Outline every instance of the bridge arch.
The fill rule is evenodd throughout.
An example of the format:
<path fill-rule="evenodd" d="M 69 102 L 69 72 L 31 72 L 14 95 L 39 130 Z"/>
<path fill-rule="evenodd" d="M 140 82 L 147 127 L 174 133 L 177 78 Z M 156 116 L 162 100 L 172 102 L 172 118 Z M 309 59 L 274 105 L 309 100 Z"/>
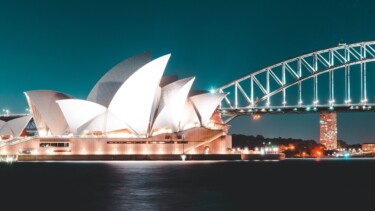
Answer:
<path fill-rule="evenodd" d="M 293 107 L 304 108 L 316 107 L 321 108 L 345 107 L 349 108 L 353 106 L 373 106 L 367 96 L 367 63 L 375 62 L 375 41 L 370 41 L 351 44 L 339 44 L 338 46 L 313 52 L 289 59 L 267 67 L 247 75 L 218 88 L 216 92 L 229 92 L 220 106 L 221 115 L 230 117 L 226 122 L 239 115 L 251 114 L 258 111 L 267 111 L 276 109 L 282 111 Z M 324 84 L 328 90 L 325 94 L 328 96 L 328 101 L 324 102 L 319 99 L 319 86 L 324 74 L 328 75 L 325 80 Z M 341 70 L 344 72 L 343 89 L 339 89 L 335 88 L 335 73 Z M 287 94 L 287 90 L 291 89 L 293 86 L 297 92 L 294 96 L 298 100 L 295 104 L 287 102 L 290 97 Z M 312 91 L 312 101 L 302 101 L 302 89 L 307 89 Z M 356 102 L 352 101 L 353 90 L 359 90 L 360 101 Z M 335 100 L 335 90 L 343 95 L 344 100 L 341 102 Z M 354 70 L 359 72 L 359 78 L 352 78 L 351 74 Z M 281 102 L 271 101 L 271 98 L 278 94 Z M 305 81 L 310 81 L 310 84 L 304 85 Z"/>

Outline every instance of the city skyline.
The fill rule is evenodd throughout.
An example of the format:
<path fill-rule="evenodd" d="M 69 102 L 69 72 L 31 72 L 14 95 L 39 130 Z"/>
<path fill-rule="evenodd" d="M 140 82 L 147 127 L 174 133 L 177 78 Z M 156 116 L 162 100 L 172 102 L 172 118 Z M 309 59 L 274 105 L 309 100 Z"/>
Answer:
<path fill-rule="evenodd" d="M 338 4 L 334 1 L 322 1 L 299 5 L 297 1 L 275 2 L 271 5 L 262 1 L 246 2 L 228 2 L 206 1 L 202 3 L 164 1 L 157 3 L 150 1 L 131 2 L 113 1 L 106 3 L 102 1 L 78 1 L 74 2 L 56 1 L 52 2 L 4 1 L 0 9 L 0 46 L 0 67 L 3 79 L 0 88 L 0 107 L 14 113 L 23 113 L 27 107 L 23 92 L 37 89 L 58 90 L 84 100 L 89 93 L 90 89 L 100 77 L 121 60 L 138 53 L 152 50 L 154 58 L 167 53 L 172 55 L 165 74 L 178 75 L 182 78 L 196 76 L 193 88 L 207 90 L 221 86 L 259 69 L 299 55 L 334 46 L 340 43 L 351 43 L 370 40 L 375 40 L 375 29 L 371 28 L 371 9 L 374 4 L 370 1 L 343 1 Z M 240 117 L 232 121 L 230 132 L 252 135 L 260 134 L 266 137 L 288 137 L 319 140 L 319 114 L 265 115 L 260 120 L 254 121 L 249 117 Z M 375 142 L 375 133 L 371 132 L 371 126 L 375 122 L 374 113 L 338 113 L 338 138 L 350 143 Z M 375 93 L 368 98 L 375 98 Z"/>

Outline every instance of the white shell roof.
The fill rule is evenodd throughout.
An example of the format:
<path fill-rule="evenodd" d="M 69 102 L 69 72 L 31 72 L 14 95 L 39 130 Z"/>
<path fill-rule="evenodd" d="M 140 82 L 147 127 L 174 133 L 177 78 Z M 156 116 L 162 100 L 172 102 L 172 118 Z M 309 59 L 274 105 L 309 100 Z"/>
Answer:
<path fill-rule="evenodd" d="M 155 121 L 153 125 L 153 129 L 161 128 L 165 127 L 169 127 L 173 129 L 173 131 L 178 131 L 180 128 L 180 124 L 182 117 L 182 115 L 187 98 L 188 94 L 195 79 L 194 76 L 190 78 L 182 79 L 169 84 L 162 88 L 160 102 L 158 109 L 158 113 Z"/>
<path fill-rule="evenodd" d="M 152 124 L 155 121 L 157 112 L 159 107 L 162 89 L 159 86 L 156 91 L 155 98 L 153 103 L 151 112 L 150 121 Z"/>
<path fill-rule="evenodd" d="M 201 94 L 190 97 L 190 99 L 198 112 L 199 113 L 202 126 L 206 126 L 208 124 L 211 117 L 216 108 L 226 95 L 228 93 L 203 93 L 205 94 Z"/>
<path fill-rule="evenodd" d="M 190 99 L 188 99 L 185 104 L 181 121 L 181 125 L 180 127 L 184 130 L 190 129 L 192 125 L 196 125 L 200 126 L 200 121 L 192 103 Z"/>
<path fill-rule="evenodd" d="M 129 77 L 119 89 L 114 96 L 108 108 L 111 112 L 128 125 L 130 126 L 133 131 L 140 135 L 147 134 L 154 108 L 154 101 L 158 92 L 160 80 L 170 57 L 170 54 L 158 58 L 146 64 Z"/>
<path fill-rule="evenodd" d="M 106 119 L 107 113 L 106 111 L 98 115 L 81 125 L 77 128 L 77 134 L 83 134 L 85 130 L 86 131 L 101 131 L 106 132 L 105 123 L 106 125 Z"/>
<path fill-rule="evenodd" d="M 11 135 L 17 137 L 19 137 L 26 127 L 27 125 L 30 121 L 32 117 L 31 115 L 26 115 L 28 116 L 19 117 L 11 120 L 7 122 L 0 120 L 0 135 Z"/>
<path fill-rule="evenodd" d="M 90 131 L 98 131 L 109 132 L 117 130 L 125 129 L 129 129 L 129 126 L 113 114 L 107 109 L 106 111 L 98 115 L 84 124 L 79 127 L 77 132 L 78 134 L 82 134 L 85 130 Z"/>
<path fill-rule="evenodd" d="M 0 120 L 0 135 L 13 135 L 13 132 L 7 123 L 7 122 Z"/>
<path fill-rule="evenodd" d="M 77 132 L 78 128 L 85 124 L 87 122 L 93 119 L 99 115 L 104 113 L 107 109 L 103 106 L 93 102 L 77 99 L 66 99 L 64 100 L 58 100 L 57 102 L 59 105 L 63 113 L 71 131 L 73 134 L 77 134 Z"/>
<path fill-rule="evenodd" d="M 98 81 L 86 100 L 73 99 L 66 94 L 48 90 L 40 90 L 25 92 L 26 97 L 33 114 L 38 131 L 45 131 L 49 130 L 52 135 L 63 135 L 69 127 L 72 134 L 81 134 L 85 131 L 95 131 L 112 132 L 126 130 L 139 136 L 147 135 L 155 129 L 170 129 L 174 132 L 188 129 L 192 127 L 207 126 L 213 113 L 226 94 L 222 93 L 206 93 L 188 97 L 191 88 L 195 78 L 193 77 L 172 82 L 176 77 L 161 82 L 161 78 L 169 60 L 170 54 L 165 55 L 149 62 L 150 53 L 135 56 L 120 63 L 114 67 Z M 13 130 L 9 125 L 0 121 L 0 130 L 6 131 Z M 13 123 L 18 132 L 23 124 L 19 119 L 19 123 Z M 165 85 L 161 88 L 161 83 Z"/>
<path fill-rule="evenodd" d="M 96 103 L 88 101 L 76 99 L 57 100 L 57 102 L 64 114 L 65 118 L 67 121 L 70 129 L 73 134 L 81 134 L 85 131 L 99 131 L 108 132 L 125 128 L 128 129 L 129 127 L 122 121 L 113 114 L 105 107 Z"/>
<path fill-rule="evenodd" d="M 87 100 L 97 103 L 106 107 L 108 107 L 113 98 L 115 94 L 124 82 L 135 72 L 141 67 L 150 61 L 151 61 L 151 53 L 147 52 L 142 54 L 136 55 L 121 62 L 115 66 L 102 77 L 96 84 L 88 95 Z"/>
<path fill-rule="evenodd" d="M 7 126 L 8 124 L 11 129 L 12 129 L 13 133 L 14 136 L 19 137 L 26 127 L 28 123 L 29 123 L 32 118 L 32 115 L 28 115 L 26 116 L 25 116 L 13 119 L 7 122 Z"/>
<path fill-rule="evenodd" d="M 36 90 L 32 91 L 25 92 L 25 93 L 29 106 L 32 111 L 33 117 L 38 131 L 50 129 L 49 130 L 52 135 L 60 135 L 64 134 L 64 133 L 67 128 L 67 123 L 62 112 L 60 108 L 56 102 L 58 100 L 65 99 L 69 99 L 74 98 L 68 95 L 63 93 L 50 90 Z M 38 134 L 41 135 L 41 133 Z"/>

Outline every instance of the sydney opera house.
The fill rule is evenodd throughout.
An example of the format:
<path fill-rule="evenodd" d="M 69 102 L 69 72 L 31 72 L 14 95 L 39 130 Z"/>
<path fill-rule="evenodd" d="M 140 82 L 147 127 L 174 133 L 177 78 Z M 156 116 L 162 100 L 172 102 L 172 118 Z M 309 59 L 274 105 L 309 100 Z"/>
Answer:
<path fill-rule="evenodd" d="M 217 154 L 226 153 L 227 149 L 231 147 L 231 136 L 227 135 L 228 126 L 223 123 L 216 109 L 225 96 L 225 93 L 210 93 L 191 89 L 194 81 L 195 77 L 180 79 L 176 76 L 162 76 L 170 58 L 170 54 L 151 60 L 151 53 L 144 53 L 125 60 L 115 66 L 102 77 L 93 88 L 86 99 L 77 99 L 67 94 L 49 90 L 36 90 L 24 92 L 32 115 L 23 116 L 6 121 L 0 120 L 0 155 L 51 155 L 144 154 Z M 37 132 L 33 134 L 28 133 L 26 129 L 30 123 L 34 124 Z"/>

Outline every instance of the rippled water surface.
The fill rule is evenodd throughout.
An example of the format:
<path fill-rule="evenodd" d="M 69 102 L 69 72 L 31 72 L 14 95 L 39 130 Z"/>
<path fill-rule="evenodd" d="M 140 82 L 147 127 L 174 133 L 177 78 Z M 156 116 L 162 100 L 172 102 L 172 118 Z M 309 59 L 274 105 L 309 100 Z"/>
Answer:
<path fill-rule="evenodd" d="M 287 160 L 275 162 L 235 161 L 164 161 L 84 162 L 21 162 L 9 164 L 0 163 L 0 210 L 154 210 L 252 210 L 287 209 L 300 208 L 298 204 L 304 206 L 320 208 L 323 201 L 336 210 L 340 208 L 359 207 L 368 203 L 375 204 L 375 159 L 358 159 L 354 160 Z"/>

